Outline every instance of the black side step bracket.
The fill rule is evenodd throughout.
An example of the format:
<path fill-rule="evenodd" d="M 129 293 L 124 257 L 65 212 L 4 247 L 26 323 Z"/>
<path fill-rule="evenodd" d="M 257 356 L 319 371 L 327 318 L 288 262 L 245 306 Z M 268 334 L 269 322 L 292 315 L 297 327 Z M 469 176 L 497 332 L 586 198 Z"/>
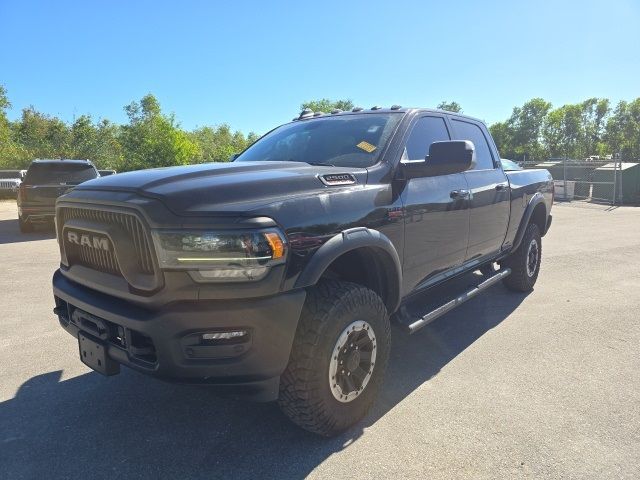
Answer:
<path fill-rule="evenodd" d="M 505 268 L 463 293 L 458 295 L 451 300 L 441 305 L 422 316 L 417 318 L 407 320 L 403 319 L 400 323 L 405 327 L 409 334 L 412 334 L 424 327 L 446 313 L 450 311 L 474 297 L 481 292 L 487 289 L 506 277 L 511 274 L 511 269 Z"/>

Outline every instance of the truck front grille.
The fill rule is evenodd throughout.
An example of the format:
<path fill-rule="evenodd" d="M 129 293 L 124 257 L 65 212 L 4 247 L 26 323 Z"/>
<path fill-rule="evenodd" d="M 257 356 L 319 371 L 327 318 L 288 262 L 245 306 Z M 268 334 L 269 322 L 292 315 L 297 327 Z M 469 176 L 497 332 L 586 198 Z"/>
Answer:
<path fill-rule="evenodd" d="M 116 226 L 126 233 L 127 245 L 119 245 L 119 247 L 131 250 L 135 253 L 136 265 L 136 274 L 151 275 L 155 274 L 152 249 L 147 235 L 142 224 L 136 215 L 122 212 L 96 209 L 61 206 L 58 210 L 58 223 L 61 233 L 65 224 L 71 219 L 85 220 L 108 227 Z M 115 255 L 113 247 L 107 250 L 94 248 L 70 242 L 68 238 L 61 236 L 67 259 L 70 265 L 81 265 L 99 271 L 115 275 L 122 275 L 122 271 Z"/>
<path fill-rule="evenodd" d="M 72 260 L 74 264 L 80 264 L 99 271 L 116 275 L 120 275 L 121 273 L 118 263 L 113 251 L 102 251 L 88 248 L 84 248 L 80 246 L 71 244 L 67 242 L 65 246 L 68 259 Z"/>
<path fill-rule="evenodd" d="M 16 188 L 17 187 L 17 183 L 14 181 L 0 181 L 0 190 L 12 190 Z"/>

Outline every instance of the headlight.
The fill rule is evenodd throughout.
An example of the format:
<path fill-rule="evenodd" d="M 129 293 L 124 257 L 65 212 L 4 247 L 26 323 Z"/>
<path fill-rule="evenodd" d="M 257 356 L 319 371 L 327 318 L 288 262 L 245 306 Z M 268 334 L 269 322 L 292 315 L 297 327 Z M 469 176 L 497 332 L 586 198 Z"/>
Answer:
<path fill-rule="evenodd" d="M 286 241 L 284 236 L 277 228 L 259 231 L 179 231 L 153 230 L 152 234 L 156 248 L 160 267 L 166 270 L 187 270 L 194 280 L 204 282 L 254 281 L 263 278 L 268 272 L 271 266 L 284 263 L 286 254 Z"/>

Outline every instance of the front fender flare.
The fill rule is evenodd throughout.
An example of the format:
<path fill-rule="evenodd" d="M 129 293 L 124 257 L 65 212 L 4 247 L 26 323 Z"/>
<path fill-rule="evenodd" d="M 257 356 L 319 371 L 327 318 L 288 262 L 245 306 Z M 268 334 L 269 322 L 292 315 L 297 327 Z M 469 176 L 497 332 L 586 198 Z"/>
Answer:
<path fill-rule="evenodd" d="M 392 242 L 381 232 L 363 227 L 348 229 L 334 236 L 326 242 L 315 252 L 295 283 L 295 288 L 305 288 L 316 284 L 333 261 L 348 252 L 361 248 L 372 248 L 379 249 L 381 254 L 380 259 L 383 263 L 384 269 L 387 276 L 387 283 L 386 302 L 389 313 L 393 313 L 398 307 L 400 303 L 400 292 L 402 284 L 402 269 L 398 254 Z"/>

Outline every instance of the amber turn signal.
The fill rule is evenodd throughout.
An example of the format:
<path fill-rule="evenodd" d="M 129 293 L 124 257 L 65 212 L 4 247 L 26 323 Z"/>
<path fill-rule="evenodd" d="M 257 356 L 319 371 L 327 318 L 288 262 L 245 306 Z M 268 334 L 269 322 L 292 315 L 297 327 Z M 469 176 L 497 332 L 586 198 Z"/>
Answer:
<path fill-rule="evenodd" d="M 272 251 L 272 259 L 276 259 L 284 257 L 284 244 L 281 238 L 277 233 L 273 232 L 268 232 L 264 234 L 270 246 Z"/>

